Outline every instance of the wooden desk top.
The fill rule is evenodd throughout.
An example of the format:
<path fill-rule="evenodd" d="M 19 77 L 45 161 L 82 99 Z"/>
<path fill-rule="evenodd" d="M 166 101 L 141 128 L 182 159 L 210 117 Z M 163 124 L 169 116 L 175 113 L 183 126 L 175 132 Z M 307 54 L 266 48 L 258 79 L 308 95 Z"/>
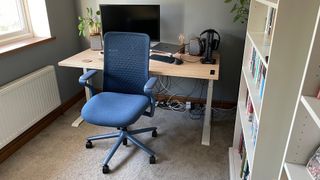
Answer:
<path fill-rule="evenodd" d="M 185 60 L 183 64 L 179 65 L 171 64 L 158 61 L 150 59 L 149 69 L 150 73 L 154 75 L 172 76 L 194 78 L 202 79 L 219 80 L 219 73 L 220 55 L 217 53 L 212 54 L 216 60 L 216 64 L 212 65 L 213 64 L 203 64 L 199 61 L 201 57 L 186 55 L 182 55 L 182 59 Z M 64 60 L 59 62 L 58 65 L 61 66 L 79 68 L 95 69 L 99 70 L 103 70 L 103 56 L 97 51 L 93 51 L 90 49 L 88 49 Z M 174 56 L 178 58 L 181 56 L 177 52 Z M 210 74 L 213 72 L 214 70 L 214 74 Z"/>

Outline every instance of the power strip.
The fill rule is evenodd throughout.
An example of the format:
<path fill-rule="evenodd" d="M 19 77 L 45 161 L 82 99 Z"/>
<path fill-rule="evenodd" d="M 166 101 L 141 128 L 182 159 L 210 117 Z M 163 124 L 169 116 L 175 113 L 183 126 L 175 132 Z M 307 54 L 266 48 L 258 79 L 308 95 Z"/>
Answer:
<path fill-rule="evenodd" d="M 191 109 L 191 103 L 192 102 L 188 101 L 186 103 L 186 107 L 187 111 L 189 109 Z"/>

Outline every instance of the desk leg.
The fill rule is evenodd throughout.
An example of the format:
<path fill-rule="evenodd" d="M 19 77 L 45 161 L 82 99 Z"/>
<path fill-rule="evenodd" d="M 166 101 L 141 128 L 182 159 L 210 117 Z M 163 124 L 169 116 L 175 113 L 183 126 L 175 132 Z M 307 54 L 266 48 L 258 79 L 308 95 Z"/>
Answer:
<path fill-rule="evenodd" d="M 79 127 L 82 122 L 83 122 L 83 118 L 80 116 L 72 123 L 72 127 Z M 90 93 L 89 88 L 85 87 L 86 100 L 88 101 L 91 97 Z M 83 74 L 87 73 L 88 69 L 84 68 L 83 69 Z M 92 80 L 89 80 L 88 83 L 91 84 L 92 84 Z"/>
<path fill-rule="evenodd" d="M 213 80 L 209 80 L 208 84 L 207 97 L 206 104 L 205 115 L 203 125 L 202 140 L 201 144 L 204 145 L 208 146 L 210 145 L 210 141 L 211 121 L 211 107 L 212 103 L 213 87 Z"/>

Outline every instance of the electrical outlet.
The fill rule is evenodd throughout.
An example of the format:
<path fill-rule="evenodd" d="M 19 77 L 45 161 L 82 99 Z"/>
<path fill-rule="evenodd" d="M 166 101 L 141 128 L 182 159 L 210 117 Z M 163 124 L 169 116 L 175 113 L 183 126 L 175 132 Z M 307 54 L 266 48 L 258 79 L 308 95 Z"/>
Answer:
<path fill-rule="evenodd" d="M 191 109 L 191 103 L 192 102 L 188 101 L 186 103 L 186 109 Z"/>

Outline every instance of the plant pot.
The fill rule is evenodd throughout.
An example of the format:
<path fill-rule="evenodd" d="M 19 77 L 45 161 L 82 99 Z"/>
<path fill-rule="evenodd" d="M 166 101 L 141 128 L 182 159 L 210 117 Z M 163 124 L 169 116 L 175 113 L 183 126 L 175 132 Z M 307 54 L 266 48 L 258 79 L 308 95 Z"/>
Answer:
<path fill-rule="evenodd" d="M 90 46 L 92 50 L 97 51 L 101 50 L 103 49 L 102 44 L 102 39 L 100 33 L 96 33 L 94 34 L 90 34 L 90 38 L 89 36 L 90 42 Z"/>

